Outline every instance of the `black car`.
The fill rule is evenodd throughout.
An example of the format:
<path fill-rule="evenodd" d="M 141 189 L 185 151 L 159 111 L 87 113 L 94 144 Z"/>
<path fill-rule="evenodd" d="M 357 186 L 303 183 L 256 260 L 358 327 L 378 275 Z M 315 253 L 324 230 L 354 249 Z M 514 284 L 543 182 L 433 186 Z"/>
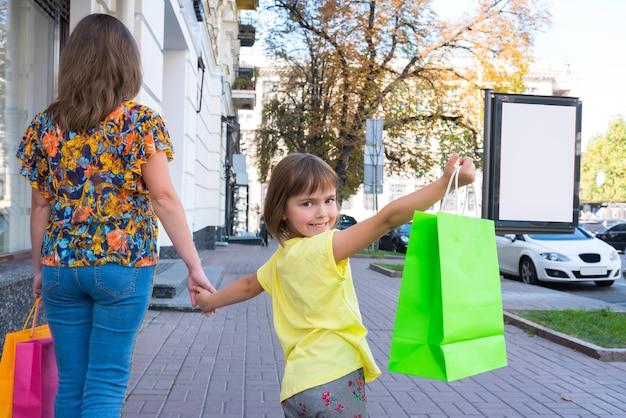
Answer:
<path fill-rule="evenodd" d="M 357 223 L 356 219 L 354 217 L 342 214 L 340 217 L 337 227 L 337 229 L 341 230 L 346 229 L 351 226 Z"/>
<path fill-rule="evenodd" d="M 626 222 L 622 222 L 614 225 L 604 231 L 596 233 L 596 237 L 606 242 L 612 246 L 619 251 L 625 251 L 626 245 Z"/>
<path fill-rule="evenodd" d="M 406 253 L 409 240 L 409 236 L 412 226 L 412 222 L 408 222 L 392 230 L 380 238 L 378 245 L 379 250 L 393 251 L 402 253 Z"/>

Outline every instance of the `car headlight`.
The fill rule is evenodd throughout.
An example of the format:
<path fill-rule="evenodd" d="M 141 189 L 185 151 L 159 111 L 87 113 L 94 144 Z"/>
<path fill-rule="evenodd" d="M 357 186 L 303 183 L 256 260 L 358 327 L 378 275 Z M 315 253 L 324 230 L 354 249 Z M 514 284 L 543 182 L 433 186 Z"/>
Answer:
<path fill-rule="evenodd" d="M 540 256 L 545 259 L 551 261 L 569 261 L 569 258 L 564 255 L 558 253 L 552 252 L 548 252 L 544 253 L 541 253 Z"/>
<path fill-rule="evenodd" d="M 616 251 L 612 251 L 610 255 L 610 260 L 615 261 L 613 260 L 617 260 L 619 259 L 619 255 Z"/>
<path fill-rule="evenodd" d="M 401 236 L 400 239 L 404 244 L 408 244 L 409 238 L 406 236 Z"/>

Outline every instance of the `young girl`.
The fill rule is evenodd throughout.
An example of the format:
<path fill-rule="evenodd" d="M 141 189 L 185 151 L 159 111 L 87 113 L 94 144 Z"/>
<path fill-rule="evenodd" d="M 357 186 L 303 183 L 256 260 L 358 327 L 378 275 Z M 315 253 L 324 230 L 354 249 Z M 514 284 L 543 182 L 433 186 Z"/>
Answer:
<path fill-rule="evenodd" d="M 368 382 L 381 375 L 366 341 L 367 330 L 363 325 L 353 284 L 348 257 L 367 247 L 390 230 L 411 220 L 415 210 L 424 211 L 444 197 L 448 181 L 459 162 L 459 186 L 469 184 L 475 180 L 475 169 L 472 159 L 453 155 L 447 163 L 442 177 L 425 187 L 390 203 L 373 216 L 345 230 L 334 229 L 339 213 L 337 201 L 337 176 L 330 166 L 319 158 L 309 154 L 290 154 L 278 163 L 272 174 L 267 193 L 264 214 L 267 229 L 280 245 L 277 251 L 256 273 L 242 278 L 215 294 L 195 286 L 198 305 L 207 316 L 220 307 L 248 300 L 266 290 L 272 297 L 275 330 L 284 351 L 285 369 L 281 387 L 280 399 L 286 417 L 333 416 L 366 417 L 366 398 L 363 381 Z"/>

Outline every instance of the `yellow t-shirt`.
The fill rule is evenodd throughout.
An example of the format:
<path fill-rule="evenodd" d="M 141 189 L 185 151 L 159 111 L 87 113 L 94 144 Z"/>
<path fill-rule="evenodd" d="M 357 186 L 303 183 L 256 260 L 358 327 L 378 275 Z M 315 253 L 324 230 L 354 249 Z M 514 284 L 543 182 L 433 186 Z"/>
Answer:
<path fill-rule="evenodd" d="M 372 381 L 382 373 L 375 362 L 366 340 L 367 329 L 363 325 L 354 288 L 348 258 L 335 264 L 332 248 L 332 239 L 335 229 L 309 238 L 294 238 L 285 242 L 257 272 L 259 283 L 272 298 L 275 331 L 284 351 L 285 367 L 280 396 L 281 402 L 299 392 L 334 380 L 362 367 L 366 382 Z"/>

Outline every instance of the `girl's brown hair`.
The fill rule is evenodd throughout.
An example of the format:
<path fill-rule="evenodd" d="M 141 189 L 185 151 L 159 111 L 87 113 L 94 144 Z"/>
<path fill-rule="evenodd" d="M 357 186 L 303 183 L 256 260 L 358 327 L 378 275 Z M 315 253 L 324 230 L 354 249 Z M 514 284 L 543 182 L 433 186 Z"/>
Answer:
<path fill-rule="evenodd" d="M 59 67 L 57 99 L 45 111 L 52 116 L 55 123 L 61 130 L 86 131 L 97 126 L 102 121 L 125 100 L 134 98 L 140 91 L 142 80 L 141 58 L 134 37 L 122 22 L 112 16 L 104 14 L 91 14 L 81 20 L 70 35 L 61 55 Z"/>
<path fill-rule="evenodd" d="M 279 162 L 273 170 L 271 176 L 266 196 L 263 214 L 267 229 L 281 246 L 288 237 L 288 230 L 286 222 L 283 218 L 289 198 L 303 194 L 307 194 L 322 190 L 337 189 L 337 176 L 335 172 L 328 164 L 318 157 L 310 154 L 295 153 L 288 155 Z"/>

